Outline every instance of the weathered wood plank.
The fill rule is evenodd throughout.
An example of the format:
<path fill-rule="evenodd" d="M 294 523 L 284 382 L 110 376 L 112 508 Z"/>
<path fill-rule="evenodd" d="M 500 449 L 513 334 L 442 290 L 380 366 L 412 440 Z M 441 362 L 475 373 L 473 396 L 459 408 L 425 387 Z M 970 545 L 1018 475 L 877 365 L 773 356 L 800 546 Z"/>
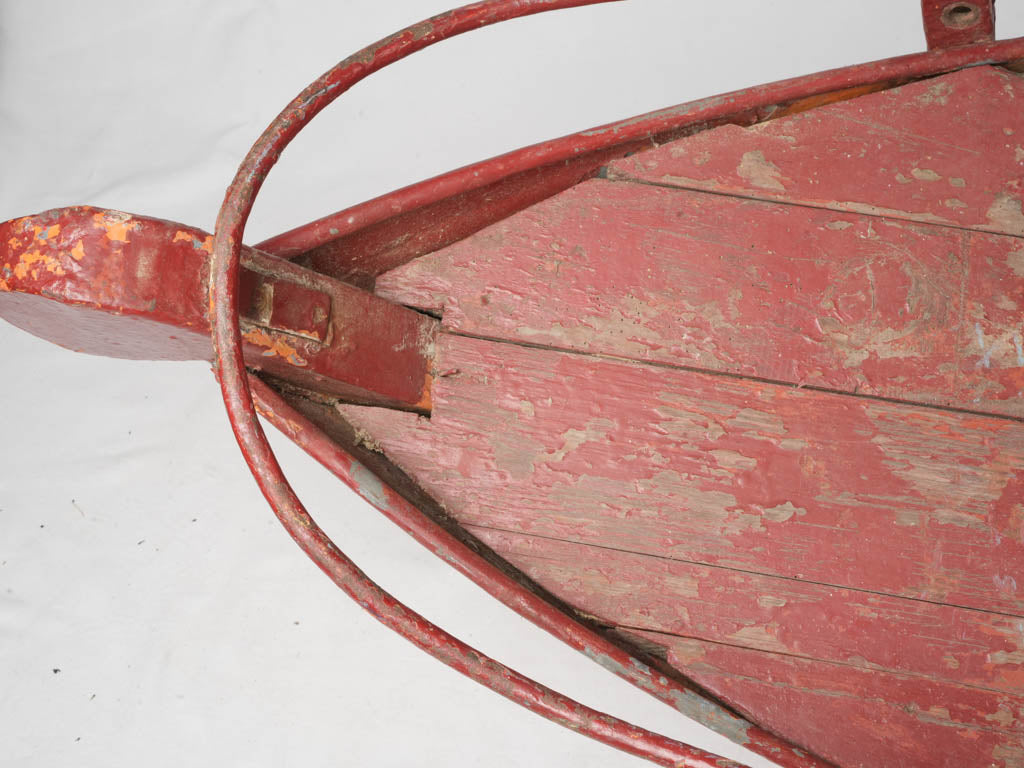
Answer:
<path fill-rule="evenodd" d="M 1016 421 L 900 405 L 777 385 L 441 334 L 431 420 L 375 409 L 342 407 L 344 412 L 461 522 L 833 585 L 1016 614 L 1024 610 L 1017 580 L 1024 566 L 1024 426 Z"/>
<path fill-rule="evenodd" d="M 789 737 L 845 768 L 878 768 L 883 765 L 904 768 L 1020 768 L 1024 763 L 1024 733 L 1020 731 L 1024 710 L 1022 697 L 969 689 L 954 690 L 948 684 L 923 682 L 917 678 L 859 669 L 653 633 L 629 633 L 666 648 L 669 661 L 711 691 L 756 716 L 761 725 Z"/>
<path fill-rule="evenodd" d="M 1019 239 L 990 235 L 965 236 L 961 231 L 873 217 L 641 185 L 593 179 L 447 248 L 379 278 L 378 293 L 398 302 L 444 312 L 443 326 L 461 332 L 648 361 L 693 367 L 829 389 L 1024 417 L 1024 360 L 1020 353 L 1020 308 L 1024 308 L 1024 247 Z M 979 347 L 978 328 L 989 344 Z"/>
<path fill-rule="evenodd" d="M 962 400 L 970 403 L 977 410 L 1024 415 L 1024 242 L 1018 239 L 977 234 L 970 234 L 967 239 L 968 271 L 964 293 L 965 298 L 962 331 L 956 347 L 962 351 L 955 389 Z"/>
<path fill-rule="evenodd" d="M 1024 232 L 1021 177 L 1024 170 L 1024 77 L 995 67 L 976 67 L 745 128 L 726 126 L 611 163 L 610 174 L 663 184 L 943 224 L 1022 236 Z"/>
<path fill-rule="evenodd" d="M 623 155 L 630 149 L 648 145 L 643 140 L 625 146 L 588 154 L 576 159 L 524 171 L 479 188 L 455 194 L 428 205 L 399 213 L 347 234 L 342 234 L 306 252 L 283 249 L 285 257 L 301 256 L 299 264 L 356 285 L 372 287 L 376 276 L 390 269 L 455 242 L 538 201 L 562 191 L 590 175 L 605 161 Z M 288 240 L 288 233 L 270 241 L 271 249 Z"/>
<path fill-rule="evenodd" d="M 605 624 L 652 631 L 868 669 L 893 672 L 1020 695 L 1024 689 L 1024 618 L 973 610 L 695 564 L 470 525 L 470 531 L 533 580 L 569 604 L 579 607 Z"/>

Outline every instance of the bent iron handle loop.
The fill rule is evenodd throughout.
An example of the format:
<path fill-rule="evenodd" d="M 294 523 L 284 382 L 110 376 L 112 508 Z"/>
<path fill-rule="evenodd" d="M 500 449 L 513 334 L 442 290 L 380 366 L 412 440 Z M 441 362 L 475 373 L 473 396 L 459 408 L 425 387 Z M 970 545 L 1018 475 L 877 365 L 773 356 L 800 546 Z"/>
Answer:
<path fill-rule="evenodd" d="M 595 4 L 612 0 L 487 0 L 442 14 L 390 36 L 339 63 L 302 92 L 272 123 L 249 151 L 226 194 L 218 216 L 211 260 L 210 313 L 217 374 L 231 425 L 242 452 L 258 484 L 280 521 L 299 546 L 336 584 L 378 620 L 446 664 L 521 705 L 571 729 L 661 765 L 700 768 L 738 766 L 733 762 L 601 713 L 541 685 L 478 652 L 402 604 L 371 581 L 317 525 L 289 485 L 259 424 L 241 351 L 238 286 L 241 243 L 247 218 L 263 181 L 285 147 L 310 120 L 339 95 L 371 73 L 433 43 L 482 26 L 543 11 Z M 745 726 L 737 735 L 748 747 L 790 768 L 810 768 L 827 764 L 732 714 L 716 703 L 701 697 L 700 705 L 712 716 Z M 632 668 L 618 673 L 668 702 L 699 695 L 679 683 L 670 681 L 630 657 Z M 599 645 L 609 645 L 607 640 L 584 628 Z"/>

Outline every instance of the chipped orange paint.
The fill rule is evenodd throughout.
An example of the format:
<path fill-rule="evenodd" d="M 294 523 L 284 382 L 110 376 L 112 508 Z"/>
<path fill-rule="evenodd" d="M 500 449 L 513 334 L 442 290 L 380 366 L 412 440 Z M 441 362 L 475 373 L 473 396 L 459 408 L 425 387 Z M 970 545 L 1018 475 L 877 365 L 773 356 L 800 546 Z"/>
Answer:
<path fill-rule="evenodd" d="M 203 250 L 208 254 L 212 254 L 213 248 L 212 242 L 213 238 L 212 235 L 207 235 L 202 241 L 192 233 L 184 230 L 178 230 L 173 238 L 173 242 L 179 242 L 183 241 L 188 242 L 197 250 Z"/>
<path fill-rule="evenodd" d="M 112 241 L 128 243 L 128 232 L 135 229 L 136 223 L 130 215 L 110 211 L 93 214 L 93 220 L 98 227 L 104 230 L 108 239 Z"/>
<path fill-rule="evenodd" d="M 425 374 L 423 389 L 423 393 L 421 398 L 414 407 L 422 409 L 428 412 L 432 409 L 432 389 L 433 377 L 429 372 Z"/>
<path fill-rule="evenodd" d="M 61 228 L 59 224 L 55 224 L 48 227 L 33 225 L 34 235 L 35 240 L 45 241 L 56 237 L 59 233 Z"/>
<path fill-rule="evenodd" d="M 39 269 L 38 265 L 44 268 L 48 272 L 61 276 L 66 274 L 59 261 L 46 253 L 37 250 L 24 253 L 20 256 L 19 263 L 14 266 L 13 272 L 16 277 L 23 280 L 30 272 L 33 279 L 38 278 Z"/>
<path fill-rule="evenodd" d="M 885 90 L 893 86 L 891 81 L 882 81 L 877 83 L 849 88 L 800 99 L 778 109 L 771 114 L 769 119 L 776 119 L 830 104 L 836 103 L 877 91 Z"/>
<path fill-rule="evenodd" d="M 207 273 L 214 237 L 196 228 L 122 212 L 77 206 L 0 223 L 0 290 L 5 297 L 12 291 L 45 299 L 33 305 L 30 299 L 0 302 L 0 316 L 20 317 L 24 307 L 47 307 L 49 300 L 74 305 L 86 322 L 69 322 L 47 316 L 37 329 L 42 336 L 67 346 L 100 354 L 161 359 L 206 359 L 210 353 Z M 438 321 L 389 303 L 369 293 L 248 249 L 244 258 L 259 273 L 301 288 L 284 306 L 288 328 L 264 326 L 261 333 L 249 335 L 245 359 L 274 375 L 300 383 L 326 387 L 332 394 L 419 409 L 428 362 L 418 345 L 401 346 L 409 339 L 432 338 Z M 92 326 L 93 309 L 112 315 L 142 316 L 153 322 L 107 331 L 106 318 Z M 346 332 L 332 341 L 329 325 L 332 313 Z M 306 337 L 320 336 L 318 345 L 290 335 L 306 327 Z M 240 314 L 252 321 L 247 303 Z M 354 344 L 347 334 L 367 342 Z"/>
<path fill-rule="evenodd" d="M 263 356 L 277 356 L 287 360 L 290 364 L 301 367 L 306 366 L 308 362 L 299 355 L 295 348 L 280 340 L 276 339 L 260 328 L 253 328 L 242 334 L 245 340 L 255 345 L 265 348 Z"/>

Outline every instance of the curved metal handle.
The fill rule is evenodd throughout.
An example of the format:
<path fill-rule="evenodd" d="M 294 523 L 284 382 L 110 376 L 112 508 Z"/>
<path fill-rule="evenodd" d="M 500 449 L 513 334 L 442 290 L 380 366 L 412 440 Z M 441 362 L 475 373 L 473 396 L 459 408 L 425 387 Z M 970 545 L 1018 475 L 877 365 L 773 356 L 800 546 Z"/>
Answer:
<path fill-rule="evenodd" d="M 278 115 L 245 157 L 228 191 L 218 215 L 211 262 L 210 312 L 217 373 L 232 429 L 254 477 L 280 521 L 302 550 L 343 590 L 380 621 L 444 663 L 519 704 L 558 723 L 610 745 L 665 766 L 689 766 L 693 768 L 724 768 L 738 764 L 592 709 L 534 681 L 475 650 L 402 604 L 369 579 L 316 524 L 288 483 L 259 424 L 242 356 L 238 320 L 238 279 L 240 252 L 245 225 L 258 191 L 283 149 L 316 114 L 350 87 L 373 72 L 431 44 L 486 25 L 545 11 L 613 1 L 609 0 L 488 0 L 441 14 L 381 40 L 339 63 L 308 87 Z M 751 724 L 675 681 L 669 681 L 619 650 L 636 669 L 619 673 L 666 701 L 677 704 L 680 697 L 692 699 L 714 719 L 741 727 L 734 735 L 747 746 L 791 768 L 819 768 L 827 764 Z M 611 645 L 602 637 L 598 645 Z"/>

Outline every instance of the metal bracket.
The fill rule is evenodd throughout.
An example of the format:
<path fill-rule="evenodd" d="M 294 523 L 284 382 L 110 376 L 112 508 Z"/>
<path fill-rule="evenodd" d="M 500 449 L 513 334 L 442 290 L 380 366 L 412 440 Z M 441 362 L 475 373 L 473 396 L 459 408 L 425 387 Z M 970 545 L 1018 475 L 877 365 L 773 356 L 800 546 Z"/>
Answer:
<path fill-rule="evenodd" d="M 977 0 L 950 2 L 946 0 L 922 0 L 922 13 L 928 50 L 942 49 L 980 42 L 995 40 L 995 0 Z"/>

